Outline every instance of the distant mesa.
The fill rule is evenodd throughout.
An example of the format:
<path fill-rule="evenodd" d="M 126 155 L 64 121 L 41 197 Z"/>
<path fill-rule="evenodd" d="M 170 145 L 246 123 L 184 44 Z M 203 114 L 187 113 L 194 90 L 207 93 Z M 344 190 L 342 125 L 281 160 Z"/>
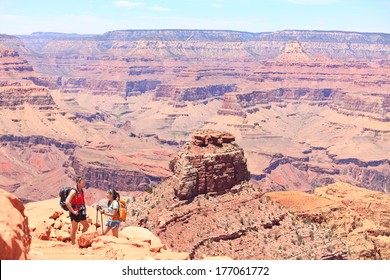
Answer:
<path fill-rule="evenodd" d="M 215 194 L 220 194 L 240 183 L 249 180 L 250 174 L 247 168 L 247 161 L 244 155 L 244 150 L 234 143 L 235 137 L 229 133 L 212 130 L 201 130 L 195 132 L 192 137 L 192 141 L 184 146 L 182 150 L 177 157 L 172 160 L 170 164 L 170 170 L 174 173 L 173 177 L 175 182 L 174 187 L 174 194 L 181 200 L 190 199 L 200 194 L 204 194 L 208 193 Z"/>
<path fill-rule="evenodd" d="M 287 42 L 282 52 L 278 57 L 277 60 L 280 61 L 292 61 L 307 62 L 315 60 L 303 49 L 303 48 L 300 42 L 295 40 L 294 40 Z"/>

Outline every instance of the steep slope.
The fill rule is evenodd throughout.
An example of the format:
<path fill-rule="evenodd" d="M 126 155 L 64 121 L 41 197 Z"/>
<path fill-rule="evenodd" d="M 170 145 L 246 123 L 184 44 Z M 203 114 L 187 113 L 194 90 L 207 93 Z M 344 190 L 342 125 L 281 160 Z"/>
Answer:
<path fill-rule="evenodd" d="M 56 92 L 50 89 L 50 80 L 35 72 L 32 66 L 18 52 L 8 46 L 14 46 L 23 52 L 24 47 L 15 43 L 19 39 L 11 36 L 2 36 L 0 42 L 0 110 L 0 187 L 13 193 L 25 202 L 51 198 L 57 196 L 60 186 L 73 184 L 72 178 L 76 174 L 85 174 L 88 179 L 87 187 L 91 187 L 96 190 L 92 192 L 99 196 L 99 190 L 105 191 L 111 184 L 123 186 L 119 190 L 127 192 L 141 190 L 156 183 L 163 178 L 170 175 L 170 171 L 159 162 L 169 156 L 171 151 L 156 140 L 150 140 L 148 146 L 143 145 L 143 140 L 136 138 L 130 138 L 127 130 L 118 128 L 110 116 L 97 114 L 89 113 L 72 104 L 73 108 L 69 111 L 61 106 L 64 101 L 56 96 Z M 141 164 L 134 158 L 139 156 L 146 158 Z"/>
<path fill-rule="evenodd" d="M 317 223 L 332 229 L 333 234 L 337 236 L 347 246 L 350 257 L 354 259 L 390 259 L 390 210 L 389 212 L 390 199 L 389 195 L 356 187 L 345 183 L 336 183 L 323 187 L 317 188 L 312 195 L 299 192 L 277 192 L 268 194 L 272 200 L 296 213 L 300 217 L 309 221 Z"/>
<path fill-rule="evenodd" d="M 214 178 L 215 182 L 221 181 L 219 170 L 233 165 L 227 160 L 219 163 L 218 159 L 225 156 L 217 149 L 227 149 L 232 145 L 218 137 L 216 132 L 204 131 L 195 133 L 191 144 L 184 147 L 179 157 L 183 159 L 182 170 L 198 169 L 194 176 L 174 176 L 150 191 L 134 199 L 131 205 L 131 216 L 132 221 L 148 228 L 157 235 L 171 248 L 185 252 L 190 252 L 190 258 L 201 259 L 206 255 L 224 255 L 237 259 L 342 259 L 347 257 L 344 245 L 332 236 L 329 230 L 313 223 L 307 223 L 285 209 L 273 203 L 260 188 L 249 184 L 243 176 L 230 187 L 228 178 L 225 178 L 226 185 L 224 190 L 215 191 L 210 181 L 206 180 L 206 187 L 211 186 L 199 192 L 192 191 L 190 196 L 184 196 L 177 192 L 178 187 L 185 186 L 196 190 L 203 186 L 202 180 L 203 172 L 206 178 Z M 195 168 L 191 155 L 195 152 L 198 156 Z M 244 175 L 247 171 L 239 168 L 239 175 Z M 202 140 L 206 140 L 207 145 L 198 145 Z M 202 160 L 202 155 L 215 161 Z M 214 164 L 215 169 L 206 167 Z M 204 171 L 199 170 L 200 167 L 205 167 Z M 228 177 L 230 173 L 222 173 Z"/>

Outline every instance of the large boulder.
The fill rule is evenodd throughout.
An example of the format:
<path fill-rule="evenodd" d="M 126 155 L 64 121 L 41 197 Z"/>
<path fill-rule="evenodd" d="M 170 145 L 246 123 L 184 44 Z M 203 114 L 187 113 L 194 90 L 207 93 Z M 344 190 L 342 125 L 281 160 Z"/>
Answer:
<path fill-rule="evenodd" d="M 171 161 L 170 168 L 174 174 L 174 190 L 175 194 L 179 199 L 184 200 L 190 199 L 200 194 L 221 194 L 241 182 L 249 180 L 250 174 L 247 168 L 247 161 L 244 155 L 243 149 L 233 142 L 235 138 L 232 134 L 228 133 L 211 130 L 201 130 L 195 132 L 192 138 L 192 142 L 186 144 L 178 156 Z"/>
<path fill-rule="evenodd" d="M 87 247 L 91 246 L 94 241 L 99 235 L 99 233 L 97 232 L 86 232 L 79 236 L 78 241 L 78 243 L 79 247 L 83 248 L 87 248 Z"/>
<path fill-rule="evenodd" d="M 29 259 L 29 253 L 31 241 L 31 237 L 28 222 L 28 217 L 24 213 L 24 205 L 17 197 L 1 189 L 0 190 L 0 205 L 2 205 L 2 209 L 0 212 L 0 259 L 5 260 L 16 260 Z"/>

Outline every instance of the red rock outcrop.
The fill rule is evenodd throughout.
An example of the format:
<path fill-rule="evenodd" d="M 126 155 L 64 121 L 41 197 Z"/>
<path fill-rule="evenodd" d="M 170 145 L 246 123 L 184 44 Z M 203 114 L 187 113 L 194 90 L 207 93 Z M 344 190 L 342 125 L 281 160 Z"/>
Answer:
<path fill-rule="evenodd" d="M 19 199 L 13 195 L 1 189 L 0 190 L 0 203 L 2 206 L 2 210 L 0 213 L 0 260 L 16 260 L 29 259 L 29 254 L 31 241 L 31 237 L 28 222 L 28 218 L 25 214 L 25 207 Z"/>
<path fill-rule="evenodd" d="M 350 259 L 390 259 L 390 199 L 388 194 L 373 191 L 338 182 L 324 187 L 317 188 L 312 195 L 300 192 L 277 192 L 268 194 L 274 201 L 293 211 L 299 216 L 308 221 L 318 223 L 331 229 L 334 235 L 347 245 Z"/>
<path fill-rule="evenodd" d="M 78 237 L 77 241 L 80 248 L 87 248 L 92 245 L 93 241 L 99 236 L 99 233 L 95 231 L 95 232 L 88 233 L 84 233 Z"/>
<path fill-rule="evenodd" d="M 236 145 L 232 144 L 235 138 L 232 134 L 215 131 L 198 131 L 193 134 L 193 139 L 191 143 L 187 143 L 177 157 L 170 163 L 170 167 L 174 175 L 173 177 L 176 183 L 174 187 L 175 195 L 180 199 L 190 199 L 200 194 L 220 194 L 234 186 L 244 181 L 249 180 L 250 175 L 247 166 L 243 150 Z"/>

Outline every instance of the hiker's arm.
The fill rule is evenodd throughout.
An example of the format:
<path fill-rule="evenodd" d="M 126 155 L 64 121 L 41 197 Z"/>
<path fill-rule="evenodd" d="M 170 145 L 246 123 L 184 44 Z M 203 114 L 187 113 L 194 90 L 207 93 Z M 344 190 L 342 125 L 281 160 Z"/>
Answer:
<path fill-rule="evenodd" d="M 113 211 L 113 214 L 108 213 L 110 212 L 105 212 L 104 209 L 102 213 L 107 216 L 114 217 L 118 215 L 117 212 L 117 211 L 115 208 Z"/>
<path fill-rule="evenodd" d="M 113 214 L 108 213 L 110 212 L 105 212 L 103 209 L 103 214 L 108 215 L 106 216 L 114 217 L 118 216 L 118 209 L 117 208 L 113 208 Z"/>
<path fill-rule="evenodd" d="M 71 203 L 72 200 L 76 193 L 76 191 L 75 190 L 71 190 L 65 202 L 67 207 L 68 207 L 69 211 L 75 215 L 78 215 L 78 212 L 73 209 Z"/>

